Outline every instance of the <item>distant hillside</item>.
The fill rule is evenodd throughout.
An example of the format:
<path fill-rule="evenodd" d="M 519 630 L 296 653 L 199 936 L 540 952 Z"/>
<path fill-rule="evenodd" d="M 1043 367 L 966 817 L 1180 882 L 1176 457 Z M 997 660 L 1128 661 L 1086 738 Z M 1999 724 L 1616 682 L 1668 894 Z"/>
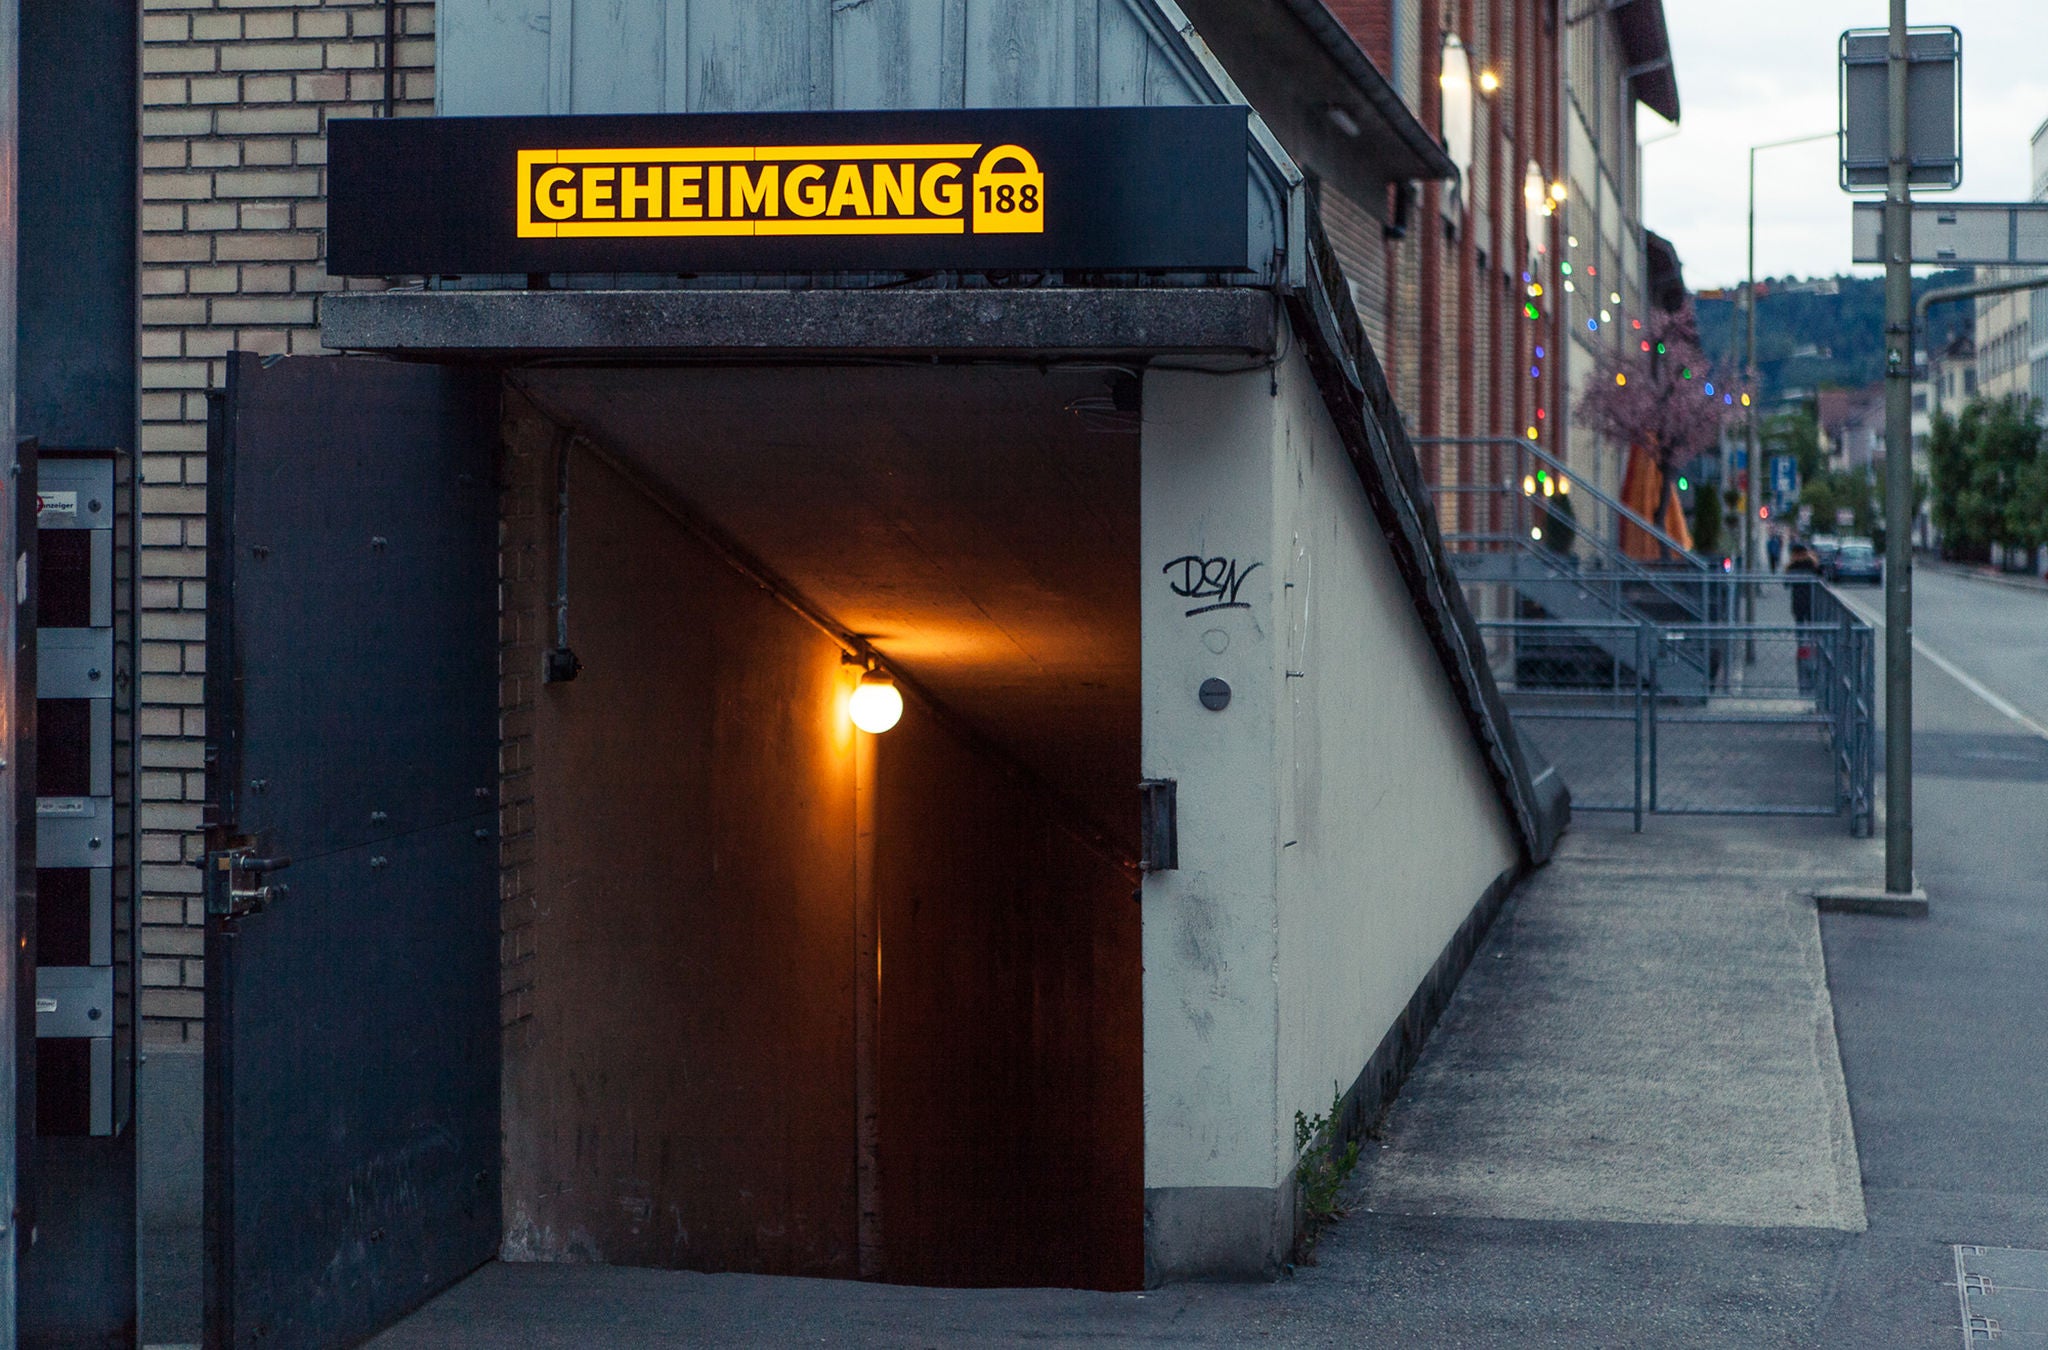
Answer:
<path fill-rule="evenodd" d="M 1882 278 L 1837 277 L 1809 279 L 1775 278 L 1759 283 L 1757 346 L 1760 381 L 1767 405 L 1788 388 L 1810 389 L 1830 385 L 1856 387 L 1884 377 L 1883 331 L 1884 287 Z M 1697 298 L 1703 347 L 1720 371 L 1739 371 L 1746 328 L 1739 288 L 1730 288 L 1721 299 Z M 1938 307 L 1932 312 L 1933 341 L 1922 345 L 1939 349 L 1956 331 L 1972 332 L 1974 308 L 1968 303 Z M 1969 283 L 1974 274 L 1966 268 L 1915 278 L 1915 296 L 1931 288 Z"/>

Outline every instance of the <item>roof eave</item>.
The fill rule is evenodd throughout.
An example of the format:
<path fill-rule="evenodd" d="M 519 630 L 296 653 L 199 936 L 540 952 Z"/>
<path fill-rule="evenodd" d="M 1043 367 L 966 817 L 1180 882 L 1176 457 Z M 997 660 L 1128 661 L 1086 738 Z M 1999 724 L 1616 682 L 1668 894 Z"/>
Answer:
<path fill-rule="evenodd" d="M 1681 109 L 1663 0 L 1625 0 L 1614 9 L 1615 21 L 1622 41 L 1624 57 L 1630 72 L 1631 91 L 1636 98 L 1668 121 L 1679 122 Z"/>
<path fill-rule="evenodd" d="M 1402 176 L 1412 178 L 1454 179 L 1459 171 L 1440 142 L 1430 134 L 1343 24 L 1331 13 L 1324 0 L 1282 0 L 1286 6 L 1311 33 L 1418 162 L 1417 171 Z"/>

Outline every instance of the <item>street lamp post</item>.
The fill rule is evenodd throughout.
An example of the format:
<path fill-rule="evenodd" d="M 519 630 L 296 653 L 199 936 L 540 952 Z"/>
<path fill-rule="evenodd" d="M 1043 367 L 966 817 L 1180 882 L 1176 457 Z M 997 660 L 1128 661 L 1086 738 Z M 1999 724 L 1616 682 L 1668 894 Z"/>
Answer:
<path fill-rule="evenodd" d="M 1803 136 L 1754 145 L 1749 148 L 1748 206 L 1748 280 L 1746 294 L 1747 335 L 1745 369 L 1750 395 L 1746 433 L 1749 489 L 1744 496 L 1742 548 L 1744 572 L 1754 571 L 1755 562 L 1754 538 L 1759 476 L 1758 379 L 1756 352 L 1757 321 L 1756 316 L 1756 159 L 1759 151 L 1838 139 L 1836 131 Z M 1755 585 L 1744 585 L 1745 620 L 1755 623 Z M 1748 658 L 1754 660 L 1753 639 Z"/>

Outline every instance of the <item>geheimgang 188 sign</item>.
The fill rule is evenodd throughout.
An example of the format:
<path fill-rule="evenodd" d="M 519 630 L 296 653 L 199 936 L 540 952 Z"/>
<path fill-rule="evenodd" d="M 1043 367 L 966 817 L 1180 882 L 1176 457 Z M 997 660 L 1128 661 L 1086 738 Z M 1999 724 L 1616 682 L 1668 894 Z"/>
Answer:
<path fill-rule="evenodd" d="M 329 270 L 338 275 L 620 272 L 672 273 L 828 270 L 1246 270 L 1247 113 L 1241 107 L 883 113 L 338 120 L 329 125 Z"/>

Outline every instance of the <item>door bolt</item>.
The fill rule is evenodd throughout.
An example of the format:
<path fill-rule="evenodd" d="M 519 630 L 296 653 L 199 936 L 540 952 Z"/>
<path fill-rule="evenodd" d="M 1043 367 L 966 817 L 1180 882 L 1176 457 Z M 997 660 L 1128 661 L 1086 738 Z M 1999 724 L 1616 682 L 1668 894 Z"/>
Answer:
<path fill-rule="evenodd" d="M 390 864 L 388 858 L 383 855 L 375 855 L 369 861 L 370 867 L 374 869 L 381 869 L 386 867 Z"/>
<path fill-rule="evenodd" d="M 388 819 L 387 813 L 381 810 L 373 810 L 371 814 L 370 819 L 372 824 L 382 824 L 387 823 Z"/>
<path fill-rule="evenodd" d="M 271 551 L 269 547 L 264 545 L 259 544 L 252 546 L 252 554 L 256 559 L 261 560 L 265 559 L 269 556 Z"/>
<path fill-rule="evenodd" d="M 388 541 L 386 537 L 382 536 L 372 536 L 371 543 L 373 549 L 381 550 L 387 547 Z"/>
<path fill-rule="evenodd" d="M 266 792 L 268 785 L 267 779 L 259 779 L 252 780 L 251 787 L 252 792 L 259 793 Z"/>
<path fill-rule="evenodd" d="M 474 838 L 480 841 L 488 840 L 490 833 L 487 828 L 479 827 L 474 830 Z"/>

